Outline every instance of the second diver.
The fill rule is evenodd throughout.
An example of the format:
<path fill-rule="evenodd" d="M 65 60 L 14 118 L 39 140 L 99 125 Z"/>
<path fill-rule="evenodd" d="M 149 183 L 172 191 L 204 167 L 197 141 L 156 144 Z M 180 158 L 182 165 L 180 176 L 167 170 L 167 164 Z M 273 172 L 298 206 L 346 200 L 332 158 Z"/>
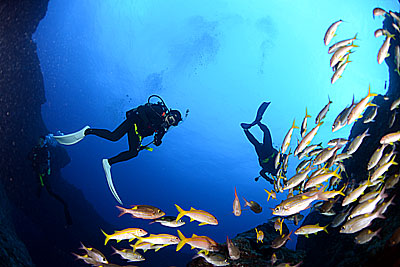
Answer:
<path fill-rule="evenodd" d="M 250 124 L 246 123 L 241 123 L 241 127 L 242 127 L 247 138 L 254 147 L 258 157 L 259 164 L 262 168 L 259 173 L 264 179 L 272 184 L 274 183 L 274 180 L 266 175 L 266 172 L 276 176 L 279 168 L 275 168 L 275 160 L 279 152 L 273 147 L 271 134 L 267 126 L 261 123 L 262 117 L 265 111 L 269 107 L 270 102 L 263 102 L 258 109 L 256 117 L 254 121 Z M 263 131 L 263 142 L 261 143 L 255 138 L 253 134 L 249 131 L 251 127 L 256 125 Z M 258 181 L 259 177 L 254 180 Z"/>

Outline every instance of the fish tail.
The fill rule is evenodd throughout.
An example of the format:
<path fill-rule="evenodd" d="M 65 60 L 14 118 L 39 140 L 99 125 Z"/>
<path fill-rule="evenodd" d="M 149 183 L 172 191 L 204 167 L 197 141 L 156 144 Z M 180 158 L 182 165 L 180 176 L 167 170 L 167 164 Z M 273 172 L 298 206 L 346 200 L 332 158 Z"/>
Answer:
<path fill-rule="evenodd" d="M 104 245 L 106 245 L 109 240 L 111 235 L 106 234 L 102 229 L 100 229 L 103 234 L 104 234 L 106 238 L 105 239 Z M 81 244 L 83 245 L 82 242 Z"/>
<path fill-rule="evenodd" d="M 181 241 L 177 244 L 176 251 L 179 251 L 184 245 L 187 241 L 186 242 L 186 237 L 179 231 L 181 230 L 177 230 L 178 234 L 179 237 Z"/>
<path fill-rule="evenodd" d="M 339 173 L 338 172 L 340 168 L 339 165 L 334 172 L 333 175 L 338 178 L 341 179 L 341 177 Z"/>
<path fill-rule="evenodd" d="M 375 96 L 379 95 L 375 93 L 371 93 L 370 89 L 370 85 L 369 84 L 369 89 L 367 97 Z"/>
<path fill-rule="evenodd" d="M 119 209 L 120 212 L 121 213 L 117 216 L 120 217 L 125 214 L 127 213 L 125 208 L 119 206 L 115 206 Z"/>
<path fill-rule="evenodd" d="M 175 205 L 175 206 L 177 209 L 179 213 L 177 216 L 176 221 L 180 221 L 178 220 L 180 219 L 185 215 L 185 211 L 180 207 L 176 204 Z"/>
<path fill-rule="evenodd" d="M 326 226 L 322 227 L 324 231 L 328 234 L 327 228 L 329 225 L 328 223 Z"/>
<path fill-rule="evenodd" d="M 311 118 L 311 117 L 307 112 L 307 106 L 306 108 L 306 113 L 305 117 L 307 118 Z"/>
<path fill-rule="evenodd" d="M 272 194 L 272 192 L 267 191 L 269 190 L 264 189 L 265 191 L 268 195 L 267 202 L 268 202 Z"/>
<path fill-rule="evenodd" d="M 394 161 L 396 157 L 396 156 L 395 154 L 389 162 L 390 163 L 393 165 L 398 165 L 398 163 Z"/>
<path fill-rule="evenodd" d="M 245 203 L 244 207 L 249 206 L 251 206 L 247 203 L 249 203 L 244 197 L 243 198 L 245 202 Z"/>
<path fill-rule="evenodd" d="M 237 193 L 236 186 L 235 187 L 235 197 L 237 197 Z"/>
<path fill-rule="evenodd" d="M 299 127 L 295 126 L 295 118 L 292 125 L 293 130 L 294 129 L 299 129 Z"/>
<path fill-rule="evenodd" d="M 86 250 L 86 248 L 82 242 L 80 242 L 81 247 L 79 248 L 85 250 Z M 104 233 L 104 232 L 103 231 L 103 233 Z"/>
<path fill-rule="evenodd" d="M 347 186 L 349 184 L 347 183 L 344 185 L 343 186 L 339 191 L 339 194 L 343 196 L 345 196 L 345 194 L 343 192 Z"/>

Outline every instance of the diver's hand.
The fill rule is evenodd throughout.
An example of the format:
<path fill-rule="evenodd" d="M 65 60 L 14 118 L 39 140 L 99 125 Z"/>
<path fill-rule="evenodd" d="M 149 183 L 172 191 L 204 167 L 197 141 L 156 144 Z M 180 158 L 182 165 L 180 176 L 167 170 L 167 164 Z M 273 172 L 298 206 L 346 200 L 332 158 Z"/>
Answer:
<path fill-rule="evenodd" d="M 160 138 L 154 138 L 153 143 L 154 145 L 159 146 L 160 146 L 162 142 Z"/>

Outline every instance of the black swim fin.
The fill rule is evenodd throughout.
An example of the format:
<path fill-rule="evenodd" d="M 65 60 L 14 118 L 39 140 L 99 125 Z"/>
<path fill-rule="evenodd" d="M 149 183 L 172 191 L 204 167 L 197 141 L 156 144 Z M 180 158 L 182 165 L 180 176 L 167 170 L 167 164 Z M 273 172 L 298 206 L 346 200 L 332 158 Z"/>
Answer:
<path fill-rule="evenodd" d="M 241 123 L 241 127 L 245 130 L 249 129 L 253 126 L 259 123 L 262 119 L 264 113 L 268 107 L 270 103 L 271 102 L 263 102 L 258 109 L 257 114 L 255 120 L 251 123 L 250 124 L 246 123 Z"/>
<path fill-rule="evenodd" d="M 263 102 L 258 109 L 255 121 L 252 124 L 254 125 L 260 122 L 262 118 L 264 113 L 268 107 L 270 103 L 271 102 Z"/>

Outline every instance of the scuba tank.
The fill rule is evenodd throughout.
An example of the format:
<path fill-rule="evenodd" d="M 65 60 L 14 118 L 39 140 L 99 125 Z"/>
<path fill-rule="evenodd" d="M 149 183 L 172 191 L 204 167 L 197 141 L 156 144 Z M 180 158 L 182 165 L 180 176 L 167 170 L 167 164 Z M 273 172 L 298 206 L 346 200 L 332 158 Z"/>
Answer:
<path fill-rule="evenodd" d="M 163 117 L 163 115 L 169 112 L 169 110 L 166 105 L 164 101 L 160 96 L 156 95 L 151 95 L 148 99 L 147 103 L 145 105 L 149 106 L 155 113 L 161 117 Z M 139 106 L 137 107 L 132 109 L 126 112 L 126 117 L 127 119 L 131 119 L 138 115 L 138 107 L 141 107 Z M 163 113 L 163 114 L 159 114 L 158 112 L 154 110 L 153 105 L 158 105 L 162 107 Z M 157 98 L 161 101 L 159 101 L 156 103 L 152 103 L 149 101 L 153 98 Z"/>

